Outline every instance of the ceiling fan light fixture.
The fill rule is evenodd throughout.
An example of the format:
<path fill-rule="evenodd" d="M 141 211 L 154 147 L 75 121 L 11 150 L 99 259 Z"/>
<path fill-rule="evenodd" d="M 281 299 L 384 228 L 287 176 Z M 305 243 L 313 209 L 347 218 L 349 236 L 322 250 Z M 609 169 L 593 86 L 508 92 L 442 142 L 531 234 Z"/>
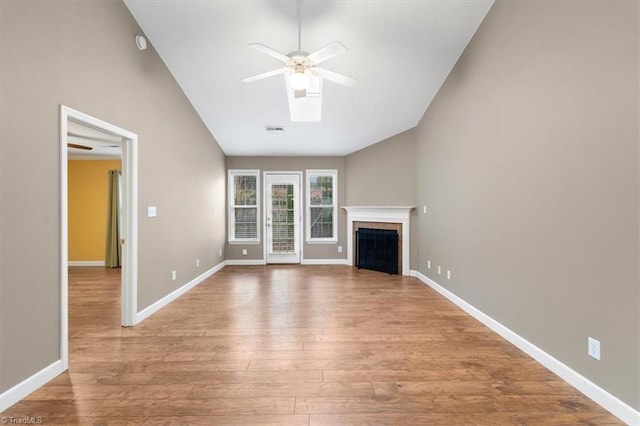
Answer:
<path fill-rule="evenodd" d="M 295 71 L 289 78 L 289 84 L 293 90 L 306 90 L 308 87 L 310 82 L 310 78 L 306 71 Z"/>

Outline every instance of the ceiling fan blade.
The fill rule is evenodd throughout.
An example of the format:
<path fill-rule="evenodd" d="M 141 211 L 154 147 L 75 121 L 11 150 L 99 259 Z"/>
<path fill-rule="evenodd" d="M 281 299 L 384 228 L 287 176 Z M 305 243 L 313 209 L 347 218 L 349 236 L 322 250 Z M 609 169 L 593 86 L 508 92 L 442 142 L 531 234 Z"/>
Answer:
<path fill-rule="evenodd" d="M 73 148 L 83 150 L 89 150 L 87 151 L 93 150 L 93 147 L 71 143 L 69 143 L 67 144 L 68 148 Z"/>
<path fill-rule="evenodd" d="M 327 80 L 346 86 L 350 87 L 356 84 L 356 80 L 350 77 L 322 68 L 316 67 L 315 70 L 320 77 Z"/>
<path fill-rule="evenodd" d="M 289 68 L 283 67 L 285 68 L 281 68 L 274 70 L 262 73 L 252 76 L 243 78 L 241 81 L 245 83 L 249 83 L 258 80 L 266 78 L 280 74 L 284 74 L 287 70 Z"/>
<path fill-rule="evenodd" d="M 294 97 L 297 98 L 302 98 L 306 97 L 306 89 L 302 89 L 304 90 L 294 90 Z"/>
<path fill-rule="evenodd" d="M 289 57 L 267 46 L 260 43 L 252 43 L 248 45 L 261 52 L 271 56 L 285 63 L 288 63 L 290 59 Z"/>
<path fill-rule="evenodd" d="M 328 45 L 308 55 L 308 59 L 313 63 L 317 65 L 330 59 L 347 51 L 347 47 L 338 41 L 334 41 Z"/>

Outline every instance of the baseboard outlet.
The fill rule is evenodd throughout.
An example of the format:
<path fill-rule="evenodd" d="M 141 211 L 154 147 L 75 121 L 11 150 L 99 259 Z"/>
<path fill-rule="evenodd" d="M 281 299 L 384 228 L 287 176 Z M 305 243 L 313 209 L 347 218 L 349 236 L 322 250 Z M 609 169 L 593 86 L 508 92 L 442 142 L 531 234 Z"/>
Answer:
<path fill-rule="evenodd" d="M 62 360 L 58 360 L 16 385 L 1 394 L 0 395 L 0 413 L 4 411 L 36 390 L 64 371 Z"/>
<path fill-rule="evenodd" d="M 104 267 L 105 265 L 105 261 L 103 260 L 96 260 L 92 261 L 68 261 L 68 266 L 71 267 Z"/>
<path fill-rule="evenodd" d="M 598 404 L 629 425 L 640 425 L 640 412 L 619 399 L 577 372 L 492 318 L 418 271 L 412 270 L 410 275 L 415 277 L 439 293 L 498 334 L 530 356 Z"/>
<path fill-rule="evenodd" d="M 346 259 L 302 259 L 301 262 L 302 265 L 349 265 L 348 260 Z"/>
<path fill-rule="evenodd" d="M 255 265 L 266 265 L 266 261 L 263 259 L 227 259 L 226 261 L 226 265 L 248 265 L 246 266 Z"/>
<path fill-rule="evenodd" d="M 136 324 L 140 322 L 170 303 L 220 270 L 227 264 L 223 261 L 192 280 L 181 287 L 175 290 L 151 305 L 136 314 Z"/>

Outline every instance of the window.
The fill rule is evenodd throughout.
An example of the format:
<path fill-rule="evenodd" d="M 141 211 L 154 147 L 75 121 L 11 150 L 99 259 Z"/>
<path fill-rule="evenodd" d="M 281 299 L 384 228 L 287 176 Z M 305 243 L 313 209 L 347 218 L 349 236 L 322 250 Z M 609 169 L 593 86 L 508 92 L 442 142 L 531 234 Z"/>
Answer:
<path fill-rule="evenodd" d="M 256 243 L 260 241 L 259 236 L 259 224 L 258 220 L 259 216 L 259 170 L 229 170 L 228 180 L 229 184 L 229 238 L 229 243 Z"/>
<path fill-rule="evenodd" d="M 307 218 L 306 240 L 310 243 L 337 243 L 337 170 L 307 170 L 306 176 Z"/>

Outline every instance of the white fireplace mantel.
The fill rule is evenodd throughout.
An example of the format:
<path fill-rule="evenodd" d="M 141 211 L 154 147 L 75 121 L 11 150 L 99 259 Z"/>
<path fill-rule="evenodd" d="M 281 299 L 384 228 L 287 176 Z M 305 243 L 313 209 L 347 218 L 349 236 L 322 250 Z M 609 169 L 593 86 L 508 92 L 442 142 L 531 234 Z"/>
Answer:
<path fill-rule="evenodd" d="M 416 207 L 412 206 L 342 206 L 347 212 L 347 260 L 350 265 L 354 266 L 353 251 L 353 222 L 377 222 L 402 223 L 402 275 L 410 275 L 410 212 Z"/>

